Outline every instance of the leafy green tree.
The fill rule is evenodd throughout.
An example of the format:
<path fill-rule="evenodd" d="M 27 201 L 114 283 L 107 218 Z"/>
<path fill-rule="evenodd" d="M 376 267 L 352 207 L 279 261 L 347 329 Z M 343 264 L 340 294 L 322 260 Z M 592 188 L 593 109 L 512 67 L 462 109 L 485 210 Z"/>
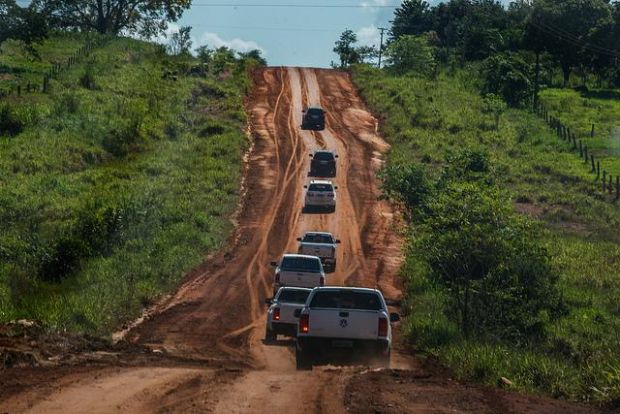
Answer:
<path fill-rule="evenodd" d="M 234 67 L 236 59 L 235 58 L 235 54 L 233 50 L 227 47 L 223 46 L 216 49 L 213 54 L 211 62 L 212 69 L 214 73 L 219 73 L 223 72 L 228 69 L 232 69 Z"/>
<path fill-rule="evenodd" d="M 533 9 L 528 22 L 526 37 L 528 46 L 534 50 L 546 50 L 559 61 L 563 74 L 564 85 L 568 84 L 572 70 L 586 60 L 584 53 L 585 49 L 596 37 L 598 29 L 613 23 L 610 5 L 604 0 L 536 0 L 533 5 Z"/>
<path fill-rule="evenodd" d="M 398 73 L 413 72 L 425 75 L 431 75 L 435 73 L 437 65 L 435 60 L 433 47 L 429 45 L 429 40 L 427 36 L 420 36 L 404 35 L 390 44 L 386 51 L 387 62 L 390 68 Z"/>
<path fill-rule="evenodd" d="M 422 0 L 406 0 L 394 11 L 394 18 L 390 32 L 392 40 L 396 40 L 405 35 L 420 35 L 434 29 L 433 26 L 431 10 L 428 3 Z"/>
<path fill-rule="evenodd" d="M 48 27 L 45 16 L 37 12 L 33 6 L 23 7 L 18 6 L 15 0 L 0 0 L 0 46 L 5 40 L 12 39 L 22 41 L 31 52 L 35 50 L 30 46 L 35 42 L 44 39 L 48 33 Z"/>
<path fill-rule="evenodd" d="M 487 94 L 492 94 L 500 96 L 511 106 L 520 106 L 527 103 L 533 92 L 532 84 L 530 80 L 530 65 L 520 56 L 516 54 L 498 54 L 488 58 L 484 61 L 482 69 L 483 77 L 482 93 Z"/>
<path fill-rule="evenodd" d="M 170 37 L 168 47 L 170 54 L 175 55 L 189 54 L 192 45 L 191 34 L 191 26 L 181 26 L 179 30 L 173 33 Z"/>
<path fill-rule="evenodd" d="M 354 45 L 357 43 L 357 36 L 352 30 L 348 29 L 341 34 L 339 39 L 335 42 L 335 46 L 332 50 L 339 56 L 340 62 L 340 67 L 345 68 L 352 64 L 360 62 L 360 57 L 358 52 Z"/>
<path fill-rule="evenodd" d="M 254 49 L 247 52 L 239 52 L 238 54 L 240 59 L 243 60 L 252 60 L 259 64 L 263 66 L 267 64 L 267 63 L 266 59 L 262 56 L 262 52 L 258 49 Z"/>
<path fill-rule="evenodd" d="M 484 112 L 493 116 L 495 130 L 498 130 L 500 125 L 501 115 L 507 110 L 507 106 L 504 100 L 500 97 L 494 94 L 490 93 L 485 95 L 483 101 L 484 104 L 483 111 Z"/>
<path fill-rule="evenodd" d="M 214 52 L 214 50 L 210 49 L 208 46 L 204 45 L 197 48 L 196 49 L 196 54 L 201 63 L 206 64 L 210 63 L 212 59 Z"/>
<path fill-rule="evenodd" d="M 56 28 L 85 31 L 96 31 L 103 34 L 137 33 L 149 37 L 162 33 L 167 27 L 167 23 L 177 21 L 185 10 L 190 6 L 192 0 L 49 0 L 34 0 L 32 4 L 38 10 L 46 15 L 51 26 Z"/>
<path fill-rule="evenodd" d="M 428 207 L 430 213 L 422 225 L 425 230 L 416 242 L 417 251 L 429 266 L 431 276 L 439 285 L 444 287 L 450 298 L 451 317 L 457 321 L 466 337 L 477 334 L 514 339 L 542 335 L 547 321 L 560 310 L 560 301 L 556 286 L 557 278 L 550 265 L 547 252 L 532 236 L 534 229 L 527 220 L 511 212 L 511 205 L 503 194 L 492 186 L 487 186 L 474 182 L 462 182 L 453 181 L 430 201 Z"/>
<path fill-rule="evenodd" d="M 410 164 L 389 164 L 381 171 L 380 175 L 383 193 L 389 198 L 397 202 L 402 204 L 405 208 L 410 219 L 416 214 L 422 214 L 428 199 L 432 192 L 432 186 L 426 175 L 424 168 L 420 164 L 412 163 Z"/>

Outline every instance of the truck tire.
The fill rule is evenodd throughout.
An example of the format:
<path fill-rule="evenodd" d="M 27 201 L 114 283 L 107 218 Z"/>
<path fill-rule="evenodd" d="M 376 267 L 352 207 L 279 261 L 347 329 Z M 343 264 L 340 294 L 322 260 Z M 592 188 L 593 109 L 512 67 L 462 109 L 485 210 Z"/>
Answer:
<path fill-rule="evenodd" d="M 277 335 L 276 333 L 272 331 L 267 327 L 265 331 L 265 335 L 264 342 L 266 344 L 274 344 L 277 340 Z"/>
<path fill-rule="evenodd" d="M 302 350 L 297 349 L 296 352 L 296 369 L 299 370 L 308 371 L 312 370 L 312 362 L 308 355 Z"/>

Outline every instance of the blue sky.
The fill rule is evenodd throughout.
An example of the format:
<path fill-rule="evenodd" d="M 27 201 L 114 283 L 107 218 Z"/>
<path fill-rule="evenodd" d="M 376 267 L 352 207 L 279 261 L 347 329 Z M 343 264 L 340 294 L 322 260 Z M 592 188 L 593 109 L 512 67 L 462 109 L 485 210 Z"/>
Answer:
<path fill-rule="evenodd" d="M 332 52 L 333 44 L 344 29 L 349 28 L 357 33 L 360 45 L 379 45 L 379 27 L 388 27 L 395 8 L 375 6 L 390 6 L 397 7 L 401 2 L 397 0 L 256 0 L 193 0 L 193 5 L 175 25 L 171 25 L 170 30 L 174 30 L 182 25 L 192 26 L 192 31 L 194 46 L 207 45 L 211 47 L 227 46 L 239 51 L 246 51 L 252 49 L 261 49 L 270 65 L 328 67 L 331 61 L 336 61 L 338 57 Z M 335 8 L 261 7 L 266 4 L 275 5 L 307 5 L 356 6 L 355 8 Z"/>

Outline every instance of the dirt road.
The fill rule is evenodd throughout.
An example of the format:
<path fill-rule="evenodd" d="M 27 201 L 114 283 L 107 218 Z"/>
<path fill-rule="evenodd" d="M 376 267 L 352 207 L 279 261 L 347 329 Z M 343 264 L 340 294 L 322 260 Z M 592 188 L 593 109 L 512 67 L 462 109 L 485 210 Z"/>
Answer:
<path fill-rule="evenodd" d="M 376 121 L 366 109 L 345 72 L 292 68 L 268 68 L 255 72 L 255 87 L 247 102 L 254 144 L 248 158 L 244 201 L 237 218 L 237 231 L 227 247 L 188 275 L 178 291 L 162 301 L 128 329 L 117 334 L 117 338 L 148 347 L 162 359 L 121 357 L 119 361 L 43 370 L 31 369 L 10 372 L 0 394 L 0 412 L 103 412 L 263 412 L 267 411 L 326 412 L 529 412 L 594 412 L 593 408 L 563 404 L 559 402 L 477 387 L 469 387 L 453 382 L 443 370 L 427 365 L 403 352 L 394 352 L 392 365 L 401 370 L 374 372 L 362 367 L 319 367 L 310 372 L 295 371 L 293 341 L 281 341 L 275 346 L 264 346 L 265 300 L 271 293 L 273 270 L 268 264 L 287 251 L 296 251 L 296 238 L 305 230 L 331 231 L 342 241 L 338 251 L 338 270 L 328 276 L 327 284 L 379 287 L 387 298 L 398 302 L 402 293 L 398 273 L 402 260 L 403 241 L 398 232 L 402 226 L 389 203 L 380 200 L 376 173 L 389 146 L 378 136 Z M 302 214 L 303 186 L 308 180 L 310 152 L 321 147 L 338 152 L 338 205 L 334 214 Z M 300 131 L 302 108 L 318 104 L 327 110 L 327 130 L 320 132 Z"/>

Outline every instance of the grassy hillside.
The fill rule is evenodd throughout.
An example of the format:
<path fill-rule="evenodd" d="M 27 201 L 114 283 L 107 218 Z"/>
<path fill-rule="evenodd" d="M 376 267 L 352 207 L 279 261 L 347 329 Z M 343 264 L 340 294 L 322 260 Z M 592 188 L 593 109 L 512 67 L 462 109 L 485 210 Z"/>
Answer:
<path fill-rule="evenodd" d="M 235 71 L 223 76 L 189 76 L 190 70 L 196 63 L 189 57 L 169 57 L 162 47 L 130 39 L 108 39 L 90 55 L 51 81 L 50 94 L 34 93 L 0 99 L 0 319 L 36 318 L 54 327 L 107 334 L 125 320 L 136 315 L 157 296 L 175 286 L 184 272 L 200 262 L 206 253 L 220 246 L 232 228 L 229 218 L 238 201 L 243 152 L 247 149 L 243 98 L 248 81 L 243 63 L 238 63 Z M 86 41 L 78 35 L 52 37 L 39 47 L 41 61 L 24 54 L 12 44 L 5 44 L 0 55 L 1 88 L 11 82 L 39 79 L 52 60 L 63 60 Z M 15 129 L 1 127 L 16 124 Z"/>
<path fill-rule="evenodd" d="M 486 336 L 465 338 L 445 305 L 446 291 L 430 279 L 428 265 L 420 262 L 418 253 L 410 249 L 403 273 L 408 282 L 407 331 L 412 344 L 416 349 L 438 355 L 462 377 L 493 384 L 501 377 L 508 377 L 517 388 L 542 392 L 563 398 L 594 401 L 619 401 L 620 390 L 620 280 L 620 208 L 596 192 L 588 167 L 581 163 L 568 144 L 557 139 L 540 119 L 525 110 L 510 109 L 500 117 L 498 126 L 475 87 L 470 73 L 463 72 L 453 76 L 442 74 L 434 81 L 413 76 L 395 77 L 368 67 L 358 67 L 353 72 L 353 78 L 370 107 L 382 119 L 382 133 L 392 145 L 388 163 L 393 166 L 414 164 L 423 168 L 432 180 L 440 177 L 447 158 L 464 148 L 480 149 L 489 155 L 494 182 L 501 191 L 507 191 L 513 210 L 529 217 L 543 229 L 534 236 L 548 251 L 553 272 L 559 275 L 558 287 L 565 307 L 557 319 L 547 324 L 544 337 L 522 341 L 512 341 Z M 429 228 L 412 224 L 412 249 L 417 238 L 426 236 Z"/>

